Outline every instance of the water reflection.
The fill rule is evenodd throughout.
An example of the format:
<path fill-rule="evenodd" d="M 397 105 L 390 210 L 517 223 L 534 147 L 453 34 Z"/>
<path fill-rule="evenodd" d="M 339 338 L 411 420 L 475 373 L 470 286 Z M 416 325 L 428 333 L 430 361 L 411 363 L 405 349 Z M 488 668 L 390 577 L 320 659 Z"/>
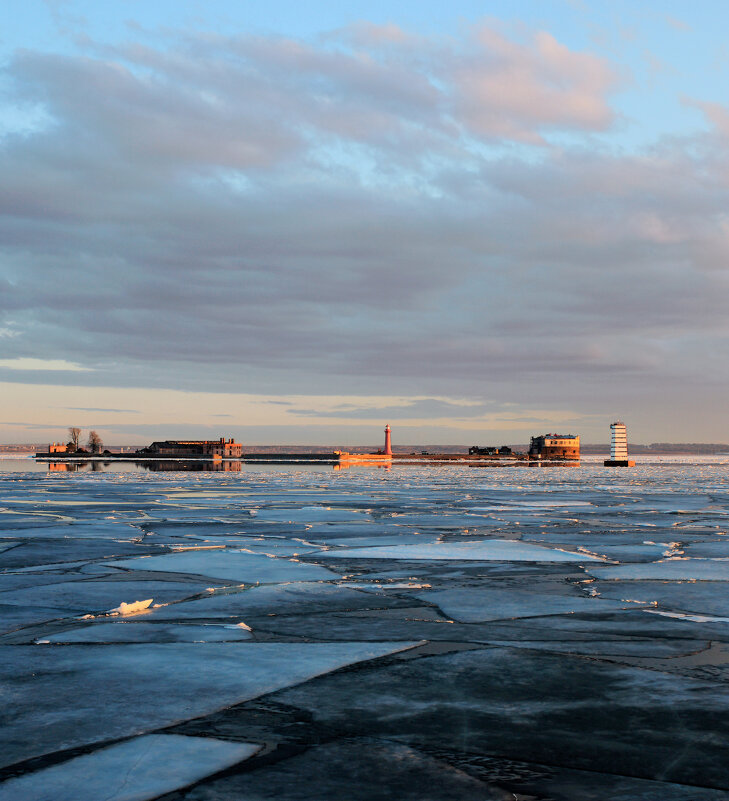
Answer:
<path fill-rule="evenodd" d="M 93 472 L 98 472 L 103 471 L 103 467 L 109 465 L 109 462 L 101 463 L 96 461 L 90 462 L 73 462 L 65 461 L 63 462 L 50 462 L 48 466 L 49 472 L 78 472 L 84 470 L 89 470 Z"/>
<path fill-rule="evenodd" d="M 242 468 L 242 461 L 190 461 L 166 460 L 156 460 L 154 461 L 134 462 L 138 465 L 152 472 L 180 471 L 193 472 L 203 471 L 208 472 L 240 472 Z"/>
<path fill-rule="evenodd" d="M 19 458 L 7 459 L 0 456 L 0 473 L 13 472 L 93 473 L 146 472 L 221 472 L 231 473 L 252 472 L 276 472 L 282 470 L 301 470 L 319 472 L 349 470 L 353 467 L 391 471 L 391 464 L 361 462 L 353 465 L 315 459 L 291 461 L 277 459 L 249 461 L 245 459 L 216 461 L 200 460 L 102 459 L 104 458 L 90 459 L 48 461 L 29 458 Z"/>
<path fill-rule="evenodd" d="M 0 466 L 7 469 L 34 470 L 45 470 L 47 465 L 48 472 L 72 473 L 83 472 L 226 472 L 240 473 L 243 469 L 262 470 L 290 468 L 292 463 L 275 461 L 258 464 L 248 464 L 243 460 L 178 460 L 174 459 L 158 460 L 113 459 L 109 460 L 96 459 L 98 460 L 67 460 L 54 462 L 34 461 L 31 465 L 18 463 Z M 296 464 L 297 469 L 312 469 L 327 471 L 339 466 L 314 461 Z"/>
<path fill-rule="evenodd" d="M 80 472 L 102 473 L 113 464 L 118 463 L 96 461 L 74 462 L 48 462 L 48 473 L 82 473 Z M 132 462 L 131 464 L 127 463 L 124 465 L 128 468 L 138 463 Z"/>
<path fill-rule="evenodd" d="M 191 472 L 240 472 L 242 468 L 242 461 L 218 461 L 146 460 L 142 461 L 130 460 L 116 460 L 110 461 L 89 460 L 85 461 L 70 461 L 48 462 L 48 472 L 95 472 L 127 470 L 158 472 L 178 471 Z"/>

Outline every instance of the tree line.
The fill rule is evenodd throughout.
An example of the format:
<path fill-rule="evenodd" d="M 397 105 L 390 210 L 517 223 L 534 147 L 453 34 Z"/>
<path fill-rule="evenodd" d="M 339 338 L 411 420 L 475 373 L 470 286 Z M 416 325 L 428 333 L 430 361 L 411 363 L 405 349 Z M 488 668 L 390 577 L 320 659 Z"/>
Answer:
<path fill-rule="evenodd" d="M 82 430 L 76 427 L 68 427 L 69 441 L 67 445 L 68 452 L 78 452 L 83 450 L 80 445 Z M 92 430 L 89 433 L 87 443 L 87 450 L 92 453 L 96 454 L 101 452 L 103 448 L 103 443 L 101 438 L 96 431 Z"/>

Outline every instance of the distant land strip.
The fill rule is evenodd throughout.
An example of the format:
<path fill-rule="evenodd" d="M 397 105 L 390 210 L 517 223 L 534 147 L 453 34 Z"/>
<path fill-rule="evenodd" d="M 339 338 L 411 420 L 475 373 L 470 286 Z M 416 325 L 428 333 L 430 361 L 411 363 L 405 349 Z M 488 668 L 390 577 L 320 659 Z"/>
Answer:
<path fill-rule="evenodd" d="M 630 455 L 642 454 L 711 455 L 723 453 L 729 455 L 729 443 L 666 443 L 638 444 L 629 442 Z M 377 451 L 380 445 L 243 445 L 242 453 L 286 453 L 294 449 L 300 453 L 331 453 L 334 449 L 352 453 L 369 453 Z M 431 454 L 452 453 L 468 453 L 468 445 L 415 445 L 393 445 L 393 453 L 407 454 L 427 452 Z M 47 448 L 48 442 L 41 443 L 0 444 L 0 453 L 11 454 L 33 454 L 37 451 Z M 581 446 L 581 455 L 602 455 L 610 452 L 610 444 L 583 444 Z M 113 453 L 123 451 L 132 451 L 137 449 L 140 445 L 112 445 L 107 447 Z M 530 447 L 526 444 L 517 444 L 511 446 L 514 451 L 526 452 Z M 484 442 L 473 443 L 481 446 L 507 444 L 500 441 Z"/>

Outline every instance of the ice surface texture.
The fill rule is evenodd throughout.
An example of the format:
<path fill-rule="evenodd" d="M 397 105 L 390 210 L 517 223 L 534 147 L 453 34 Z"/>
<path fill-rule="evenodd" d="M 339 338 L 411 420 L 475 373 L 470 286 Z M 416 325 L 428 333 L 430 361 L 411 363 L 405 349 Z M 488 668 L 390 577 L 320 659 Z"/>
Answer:
<path fill-rule="evenodd" d="M 590 568 L 588 572 L 598 578 L 609 579 L 703 580 L 718 581 L 729 581 L 729 560 L 725 561 L 710 559 L 683 559 L 679 558 L 660 561 L 653 563 L 648 563 L 612 566 L 603 568 Z"/>
<path fill-rule="evenodd" d="M 180 624 L 113 622 L 115 623 L 98 623 L 44 636 L 37 643 L 118 643 L 221 642 L 247 640 L 253 637 L 248 629 L 236 624 L 210 624 L 202 625 Z"/>
<path fill-rule="evenodd" d="M 336 574 L 322 567 L 285 559 L 274 558 L 267 555 L 229 549 L 222 551 L 217 550 L 185 551 L 179 553 L 117 561 L 110 563 L 115 566 L 130 569 L 200 575 L 248 583 L 265 583 L 291 581 L 328 580 L 338 578 Z"/>
<path fill-rule="evenodd" d="M 509 618 L 528 617 L 579 612 L 600 613 L 624 608 L 626 603 L 574 596 L 564 596 L 510 589 L 482 589 L 470 588 L 418 593 L 418 597 L 425 601 L 435 604 L 447 615 L 459 621 L 468 623 Z"/>
<path fill-rule="evenodd" d="M 504 561 L 559 562 L 579 562 L 600 561 L 597 557 L 547 548 L 518 541 L 493 539 L 476 542 L 455 542 L 400 546 L 380 546 L 364 548 L 353 548 L 333 549 L 319 554 L 318 558 L 381 559 L 422 560 Z"/>
<path fill-rule="evenodd" d="M 102 801 L 146 801 L 190 784 L 208 775 L 222 770 L 255 754 L 262 747 L 257 744 L 225 742 L 217 739 L 174 735 L 145 735 L 80 756 L 63 763 L 0 784 L 0 801 Z"/>
<path fill-rule="evenodd" d="M 0 733 L 0 760 L 2 765 L 61 749 L 142 733 L 184 719 L 198 716 L 362 660 L 371 659 L 410 647 L 415 643 L 339 643 L 246 643 L 86 645 L 0 646 L 0 680 L 13 696 L 15 715 L 13 728 L 5 726 Z M 18 675 L 19 662 L 35 677 L 30 683 Z"/>
<path fill-rule="evenodd" d="M 33 793 L 76 785 L 75 799 L 123 798 L 114 782 L 128 772 L 127 790 L 142 799 L 171 791 L 186 801 L 341 799 L 579 798 L 588 801 L 728 801 L 729 769 L 723 747 L 729 739 L 729 605 L 723 592 L 729 578 L 729 469 L 680 464 L 622 471 L 584 465 L 551 469 L 394 466 L 392 470 L 267 467 L 224 473 L 15 474 L 0 470 L 0 646 L 2 791 L 35 800 Z M 153 597 L 149 611 L 130 617 L 106 617 L 108 610 Z M 191 754 L 175 737 L 202 738 Z M 255 743 L 265 743 L 266 753 L 245 758 Z"/>

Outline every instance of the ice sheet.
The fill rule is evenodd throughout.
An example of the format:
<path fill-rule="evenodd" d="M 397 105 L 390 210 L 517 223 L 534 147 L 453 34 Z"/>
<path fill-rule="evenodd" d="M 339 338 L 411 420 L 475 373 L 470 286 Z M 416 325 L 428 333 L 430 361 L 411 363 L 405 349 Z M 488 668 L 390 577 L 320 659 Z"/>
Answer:
<path fill-rule="evenodd" d="M 412 647 L 415 642 L 246 643 L 0 646 L 0 679 L 13 698 L 13 726 L 0 729 L 0 765 L 8 765 L 30 757 L 101 741 L 131 736 L 205 714 L 354 663 L 375 658 Z M 32 682 L 18 672 L 19 663 L 33 676 Z"/>
<path fill-rule="evenodd" d="M 98 750 L 0 784 L 0 801 L 115 801 L 145 801 L 187 786 L 211 774 L 218 772 L 252 756 L 262 747 L 257 744 L 232 742 L 215 739 L 167 734 L 142 736 Z"/>
<path fill-rule="evenodd" d="M 169 572 L 184 574 L 201 575 L 246 583 L 265 583 L 291 581 L 333 580 L 338 575 L 323 567 L 238 550 L 226 549 L 224 550 L 206 550 L 185 552 L 117 561 L 110 563 L 116 566 L 134 570 Z"/>
<path fill-rule="evenodd" d="M 194 799 L 280 795 L 345 798 L 390 786 L 370 766 L 403 780 L 422 767 L 428 776 L 406 786 L 413 799 L 437 787 L 441 797 L 461 798 L 469 783 L 456 777 L 499 774 L 498 796 L 614 798 L 601 782 L 607 770 L 727 789 L 729 772 L 722 748 L 729 730 L 724 709 L 728 649 L 708 663 L 704 649 L 729 644 L 727 581 L 614 578 L 623 570 L 665 571 L 667 549 L 693 558 L 675 561 L 682 569 L 724 571 L 729 540 L 729 470 L 682 464 L 615 472 L 587 463 L 570 468 L 539 469 L 427 465 L 378 470 L 270 466 L 224 473 L 9 475 L 0 468 L 0 534 L 3 542 L 26 543 L 0 553 L 0 594 L 16 601 L 0 608 L 4 627 L 0 650 L 7 725 L 0 752 L 8 761 L 53 752 L 42 764 L 59 764 L 69 746 L 84 750 L 183 720 L 174 733 L 287 746 L 254 772 L 242 767 L 178 794 Z M 138 617 L 79 619 L 156 593 L 85 598 L 95 610 L 47 605 L 66 596 L 50 584 L 82 585 L 105 574 L 103 581 L 118 589 L 182 587 L 182 599 Z M 297 690 L 286 683 L 351 662 L 361 648 L 427 640 L 422 648 L 318 678 Z M 581 784 L 550 792 L 539 764 L 561 771 L 579 764 L 587 770 Z M 699 789 L 649 782 L 651 801 L 700 796 Z M 400 742 L 428 755 L 428 767 L 388 746 L 373 759 L 377 742 Z M 166 554 L 170 547 L 225 546 L 222 550 Z M 289 787 L 307 764 L 315 784 Z M 331 750 L 318 744 L 327 730 L 340 734 Z M 267 578 L 285 583 L 259 584 L 262 564 L 276 567 Z M 217 575 L 212 559 L 234 569 L 233 579 Z M 346 648 L 304 659 L 313 646 Z M 260 646 L 288 647 L 263 659 Z M 594 554 L 622 564 L 597 567 Z M 262 699 L 255 694 L 280 686 L 283 692 Z M 185 594 L 190 586 L 203 591 L 192 600 Z M 527 786 L 510 785 L 526 772 Z M 301 582 L 313 569 L 319 578 Z M 422 547 L 430 558 L 414 559 Z"/>
<path fill-rule="evenodd" d="M 142 555 L 159 552 L 159 548 L 128 542 L 84 538 L 80 539 L 59 539 L 29 540 L 17 547 L 0 554 L 0 570 L 9 571 L 46 565 L 53 570 L 55 566 L 109 558 L 120 558 L 134 554 Z"/>
<path fill-rule="evenodd" d="M 138 540 L 142 537 L 143 533 L 140 529 L 131 525 L 114 521 L 105 521 L 101 523 L 80 523 L 51 525 L 32 528 L 23 528 L 22 537 L 30 539 L 60 538 L 83 539 L 87 538 L 94 539 L 106 539 L 122 541 L 131 541 Z"/>
<path fill-rule="evenodd" d="M 468 623 L 520 617 L 530 617 L 581 612 L 592 612 L 597 613 L 625 608 L 626 604 L 614 601 L 583 597 L 529 592 L 522 589 L 481 589 L 470 587 L 469 588 L 417 593 L 417 597 L 424 601 L 435 604 L 448 616 L 458 621 Z"/>
<path fill-rule="evenodd" d="M 481 514 L 435 514 L 425 512 L 416 514 L 408 513 L 394 515 L 383 520 L 402 526 L 414 526 L 427 529 L 460 529 L 489 525 L 489 518 Z"/>
<path fill-rule="evenodd" d="M 61 608 L 80 614 L 97 611 L 107 611 L 118 606 L 123 602 L 127 603 L 152 598 L 155 604 L 166 603 L 199 594 L 205 591 L 209 584 L 200 582 L 190 583 L 167 581 L 111 581 L 87 579 L 25 588 L 0 594 L 0 600 L 6 604 L 42 606 Z"/>
<path fill-rule="evenodd" d="M 36 642 L 47 643 L 160 643 L 183 642 L 192 643 L 240 641 L 251 639 L 252 635 L 249 629 L 235 624 L 206 624 L 198 625 L 132 622 L 115 622 L 81 626 L 54 634 L 47 635 Z"/>
<path fill-rule="evenodd" d="M 717 541 L 707 542 L 695 542 L 685 545 L 683 549 L 686 556 L 693 558 L 697 557 L 718 558 L 729 558 L 729 537 L 725 537 Z"/>
<path fill-rule="evenodd" d="M 622 565 L 600 568 L 595 567 L 588 570 L 589 574 L 601 579 L 634 579 L 679 580 L 729 581 L 729 560 L 697 559 L 682 559 L 669 559 L 652 563 Z"/>
<path fill-rule="evenodd" d="M 203 599 L 188 601 L 151 611 L 152 619 L 213 619 L 245 617 L 252 614 L 264 615 L 277 614 L 309 614 L 324 610 L 353 609 L 382 604 L 373 600 L 372 596 L 340 585 L 306 582 L 294 582 L 286 584 L 256 586 L 240 592 L 229 592 L 217 593 Z"/>
<path fill-rule="evenodd" d="M 600 561 L 596 557 L 548 548 L 519 541 L 492 539 L 475 542 L 471 541 L 445 542 L 432 544 L 401 546 L 389 546 L 349 549 L 338 549 L 318 553 L 316 558 L 381 559 L 422 560 L 506 561 L 561 562 L 577 562 Z"/>
<path fill-rule="evenodd" d="M 0 603 L 0 634 L 15 631 L 24 627 L 53 620 L 66 618 L 71 614 L 68 609 L 30 606 L 22 606 Z"/>
<path fill-rule="evenodd" d="M 412 532 L 412 528 L 400 527 L 394 523 L 387 524 L 380 521 L 376 523 L 312 523 L 307 526 L 305 536 L 308 541 L 327 542 L 334 538 L 365 537 L 378 537 L 385 534 Z"/>
<path fill-rule="evenodd" d="M 353 548 L 376 546 L 378 547 L 423 544 L 433 544 L 438 541 L 436 535 L 432 534 L 419 534 L 403 529 L 401 533 L 387 534 L 382 534 L 374 536 L 353 537 L 343 538 L 333 538 L 327 541 L 327 545 L 332 546 L 345 546 Z"/>
<path fill-rule="evenodd" d="M 599 581 L 594 584 L 601 597 L 616 599 L 624 598 L 639 599 L 650 604 L 657 604 L 660 608 L 683 612 L 703 614 L 724 617 L 729 616 L 729 595 L 723 582 L 705 581 L 692 581 L 621 580 L 617 581 Z"/>
<path fill-rule="evenodd" d="M 257 521 L 301 523 L 320 522 L 363 522 L 371 520 L 370 515 L 361 511 L 338 509 L 320 506 L 306 506 L 301 508 L 283 509 L 258 509 L 254 516 Z"/>

